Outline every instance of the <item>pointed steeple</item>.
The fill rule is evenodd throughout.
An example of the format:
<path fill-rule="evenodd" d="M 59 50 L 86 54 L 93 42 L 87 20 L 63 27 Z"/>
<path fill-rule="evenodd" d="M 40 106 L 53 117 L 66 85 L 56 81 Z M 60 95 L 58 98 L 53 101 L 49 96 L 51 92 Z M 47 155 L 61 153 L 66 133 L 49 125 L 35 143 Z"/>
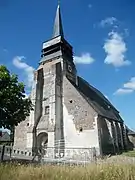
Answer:
<path fill-rule="evenodd" d="M 59 1 L 61 0 L 58 0 L 58 5 L 57 9 L 56 14 L 54 25 L 53 33 L 52 38 L 47 41 L 46 40 L 43 44 L 42 51 L 42 56 L 41 54 L 42 60 L 41 58 L 40 63 L 44 63 L 49 61 L 47 60 L 54 60 L 55 58 L 58 59 L 59 57 L 68 58 L 71 63 L 73 62 L 73 53 L 72 46 L 65 40 L 63 31 L 61 15 L 60 10 L 60 6 Z"/>
<path fill-rule="evenodd" d="M 53 35 L 52 37 L 54 38 L 58 36 L 60 36 L 64 37 L 63 29 L 62 24 L 61 14 L 60 9 L 60 5 L 58 2 L 58 7 L 57 8 L 55 20 L 54 24 Z"/>

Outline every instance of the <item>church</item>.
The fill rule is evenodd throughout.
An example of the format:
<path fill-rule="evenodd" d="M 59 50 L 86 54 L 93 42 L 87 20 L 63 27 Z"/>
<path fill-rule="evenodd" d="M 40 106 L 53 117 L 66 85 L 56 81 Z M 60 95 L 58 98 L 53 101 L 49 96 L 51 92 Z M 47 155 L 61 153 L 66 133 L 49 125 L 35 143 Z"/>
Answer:
<path fill-rule="evenodd" d="M 47 155 L 54 158 L 60 154 L 60 157 L 66 157 L 68 149 L 72 150 L 72 156 L 78 153 L 81 157 L 80 148 L 84 152 L 93 148 L 95 149 L 96 155 L 115 154 L 126 150 L 127 146 L 127 138 L 126 127 L 123 120 L 120 115 L 119 112 L 99 90 L 92 86 L 82 78 L 78 76 L 76 67 L 74 63 L 73 54 L 73 48 L 64 37 L 64 34 L 60 9 L 58 4 L 54 25 L 53 34 L 51 38 L 43 43 L 42 48 L 42 53 L 38 68 L 34 73 L 34 81 L 30 97 L 34 107 L 29 116 L 15 128 L 14 145 L 14 152 L 28 152 L 33 153 L 42 148 L 46 150 Z M 73 151 L 74 148 L 77 151 Z"/>

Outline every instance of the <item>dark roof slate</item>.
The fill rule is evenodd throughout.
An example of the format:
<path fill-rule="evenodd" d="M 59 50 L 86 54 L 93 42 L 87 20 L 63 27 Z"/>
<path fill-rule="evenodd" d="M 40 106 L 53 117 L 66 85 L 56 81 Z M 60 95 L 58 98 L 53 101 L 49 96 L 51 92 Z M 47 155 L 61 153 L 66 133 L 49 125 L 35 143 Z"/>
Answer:
<path fill-rule="evenodd" d="M 80 93 L 88 102 L 98 114 L 104 117 L 117 121 L 123 122 L 122 118 L 120 117 L 119 113 L 116 109 L 102 93 L 94 87 L 92 86 L 86 81 L 82 78 L 78 76 L 78 86 L 76 86 L 76 87 Z"/>
<path fill-rule="evenodd" d="M 60 6 L 58 5 L 55 18 L 54 27 L 53 32 L 53 36 L 52 37 L 54 38 L 60 36 L 64 37 L 63 26 L 62 25 L 62 21 L 60 9 Z"/>

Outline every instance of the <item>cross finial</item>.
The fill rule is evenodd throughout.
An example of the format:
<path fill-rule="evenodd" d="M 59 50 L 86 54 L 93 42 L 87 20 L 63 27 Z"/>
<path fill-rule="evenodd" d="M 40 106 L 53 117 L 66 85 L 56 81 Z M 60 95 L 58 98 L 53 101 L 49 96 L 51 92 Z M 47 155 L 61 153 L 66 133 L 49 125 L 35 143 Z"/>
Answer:
<path fill-rule="evenodd" d="M 58 6 L 60 6 L 60 0 L 58 0 Z"/>

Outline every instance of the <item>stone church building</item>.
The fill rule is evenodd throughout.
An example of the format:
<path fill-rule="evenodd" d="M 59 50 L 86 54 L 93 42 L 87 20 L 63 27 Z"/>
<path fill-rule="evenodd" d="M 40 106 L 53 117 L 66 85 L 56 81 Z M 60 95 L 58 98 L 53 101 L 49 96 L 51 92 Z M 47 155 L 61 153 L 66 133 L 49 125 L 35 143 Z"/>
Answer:
<path fill-rule="evenodd" d="M 25 151 L 34 152 L 42 147 L 46 147 L 48 154 L 49 150 L 53 150 L 54 157 L 59 152 L 66 156 L 66 150 L 69 149 L 79 149 L 83 149 L 83 151 L 93 148 L 95 148 L 97 155 L 112 153 L 117 153 L 123 151 L 127 148 L 127 136 L 124 123 L 118 111 L 101 92 L 87 82 L 82 78 L 78 76 L 76 68 L 73 59 L 73 48 L 64 37 L 60 9 L 59 5 L 58 5 L 55 18 L 53 34 L 51 39 L 43 43 L 42 48 L 42 53 L 38 68 L 35 72 L 33 85 L 30 97 L 34 106 L 34 110 L 30 112 L 30 116 L 16 127 L 14 141 L 14 151 Z"/>

